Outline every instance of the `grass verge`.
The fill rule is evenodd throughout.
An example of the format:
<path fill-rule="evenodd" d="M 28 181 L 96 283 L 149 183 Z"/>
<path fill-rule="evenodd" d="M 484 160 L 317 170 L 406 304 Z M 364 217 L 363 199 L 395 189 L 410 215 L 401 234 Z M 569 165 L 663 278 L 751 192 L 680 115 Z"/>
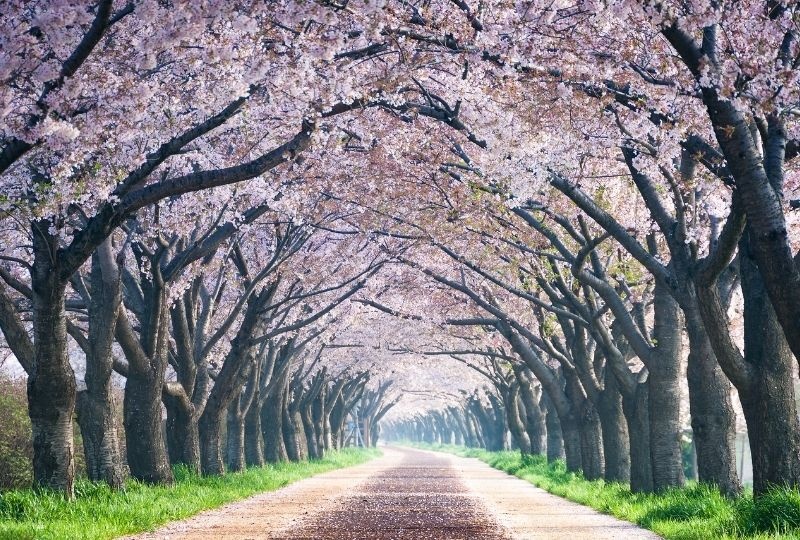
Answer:
<path fill-rule="evenodd" d="M 449 445 L 413 444 L 420 448 L 447 452 L 466 457 L 478 458 L 493 467 L 523 479 L 551 493 L 639 525 L 671 540 L 745 539 L 770 540 L 800 539 L 800 491 L 789 489 L 778 489 L 755 500 L 750 493 L 735 499 L 727 499 L 710 486 L 693 483 L 684 488 L 669 490 L 660 494 L 633 494 L 626 484 L 608 483 L 602 480 L 588 481 L 579 474 L 567 472 L 563 462 L 548 464 L 544 456 L 530 456 L 523 459 L 518 451 L 492 452 Z"/>
<path fill-rule="evenodd" d="M 146 485 L 131 479 L 123 491 L 113 491 L 104 484 L 80 480 L 76 484 L 76 501 L 67 501 L 59 493 L 38 493 L 28 489 L 0 493 L 0 539 L 104 539 L 151 530 L 161 524 L 191 516 L 203 510 L 210 509 L 266 491 L 272 491 L 298 480 L 331 470 L 360 464 L 380 455 L 380 451 L 371 449 L 346 449 L 329 453 L 324 459 L 295 463 L 281 463 L 216 477 L 201 477 L 183 468 L 176 469 L 176 484 L 170 487 Z"/>

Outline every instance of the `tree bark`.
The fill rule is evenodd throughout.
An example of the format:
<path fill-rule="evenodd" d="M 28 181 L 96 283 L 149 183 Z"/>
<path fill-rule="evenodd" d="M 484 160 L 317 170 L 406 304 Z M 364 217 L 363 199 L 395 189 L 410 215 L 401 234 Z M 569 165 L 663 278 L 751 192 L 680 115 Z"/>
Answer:
<path fill-rule="evenodd" d="M 603 448 L 602 432 L 600 419 L 597 411 L 592 403 L 588 400 L 584 400 L 583 404 L 580 410 L 579 425 L 580 434 L 581 468 L 586 479 L 591 480 L 603 478 L 605 466 Z"/>
<path fill-rule="evenodd" d="M 744 299 L 744 333 L 745 345 L 744 358 L 750 369 L 747 383 L 738 388 L 747 427 L 753 467 L 753 489 L 755 495 L 760 495 L 775 486 L 794 487 L 800 485 L 800 431 L 793 380 L 793 359 L 783 331 L 779 324 L 760 273 L 750 250 L 750 233 L 747 229 L 739 244 L 739 253 L 742 291 Z"/>
<path fill-rule="evenodd" d="M 710 342 L 697 310 L 684 309 L 690 348 L 688 359 L 687 374 L 689 390 L 691 422 L 697 455 L 699 481 L 717 485 L 721 492 L 729 496 L 735 496 L 741 493 L 742 487 L 736 471 L 735 434 L 735 417 L 730 396 L 730 383 L 723 373 L 713 353 Z M 654 449 L 658 446 L 657 442 L 651 438 L 651 444 Z"/>
<path fill-rule="evenodd" d="M 317 443 L 317 438 L 314 425 L 311 408 L 311 403 L 305 403 L 299 412 L 305 437 L 308 457 L 311 459 L 317 459 L 321 457 Z"/>
<path fill-rule="evenodd" d="M 535 455 L 541 455 L 545 454 L 547 445 L 545 421 L 544 416 L 540 402 L 542 398 L 540 388 L 534 385 L 533 377 L 527 372 L 523 366 L 517 364 L 513 367 L 519 383 L 520 389 L 520 394 L 524 411 L 524 420 L 531 448 L 531 453 Z"/>
<path fill-rule="evenodd" d="M 86 372 L 84 377 L 86 389 L 78 393 L 77 406 L 78 421 L 81 428 L 88 478 L 94 481 L 104 481 L 115 490 L 123 487 L 126 474 L 120 448 L 111 377 L 113 366 L 112 348 L 116 322 L 121 303 L 120 275 L 118 265 L 114 258 L 111 247 L 111 240 L 107 239 L 93 253 L 89 281 L 91 293 L 87 299 L 89 319 L 88 338 L 82 346 L 86 355 Z"/>
<path fill-rule="evenodd" d="M 128 464 L 133 477 L 150 484 L 171 484 L 174 480 L 167 456 L 162 419 L 161 397 L 166 361 L 154 364 L 155 372 L 150 373 L 140 373 L 131 369 L 126 382 L 124 398 L 124 421 Z"/>
<path fill-rule="evenodd" d="M 162 418 L 162 397 L 168 360 L 168 328 L 165 283 L 161 274 L 158 258 L 154 258 L 151 268 L 152 278 L 143 278 L 144 311 L 138 314 L 141 327 L 137 337 L 124 309 L 120 310 L 115 330 L 116 336 L 128 360 L 128 372 L 124 395 L 123 410 L 128 465 L 132 476 L 144 482 L 171 484 L 174 480 L 167 454 Z"/>
<path fill-rule="evenodd" d="M 561 440 L 563 443 L 563 455 L 556 459 L 564 458 L 566 463 L 566 467 L 568 471 L 575 472 L 582 470 L 583 466 L 583 456 L 581 427 L 580 427 L 577 419 L 571 415 L 566 418 L 559 417 L 560 431 L 562 435 Z M 550 445 L 550 440 L 548 440 L 548 460 L 550 457 L 549 451 Z"/>
<path fill-rule="evenodd" d="M 629 428 L 623 412 L 621 396 L 615 376 L 607 366 L 605 376 L 605 384 L 598 401 L 598 409 L 602 430 L 603 452 L 605 463 L 604 479 L 611 482 L 621 482 L 628 483 L 630 480 L 631 462 L 629 442 Z"/>
<path fill-rule="evenodd" d="M 204 475 L 220 475 L 224 474 L 225 470 L 222 453 L 222 436 L 221 429 L 225 414 L 225 410 L 214 407 L 212 410 L 206 409 L 200 419 L 199 426 L 199 434 L 201 454 L 201 470 Z"/>
<path fill-rule="evenodd" d="M 173 396 L 165 395 L 163 401 L 167 412 L 166 429 L 168 450 L 170 463 L 174 465 L 184 465 L 196 473 L 200 473 L 200 457 L 198 420 L 193 405 Z"/>
<path fill-rule="evenodd" d="M 261 409 L 258 405 L 259 402 L 258 395 L 245 416 L 245 461 L 248 466 L 262 467 L 265 463 L 265 458 L 263 449 L 262 438 Z"/>
<path fill-rule="evenodd" d="M 114 401 L 108 385 L 108 395 L 93 394 L 88 391 L 82 391 L 77 394 L 77 416 L 81 431 L 86 462 L 87 475 L 91 481 L 104 481 L 113 489 L 121 489 L 124 485 L 126 473 L 121 454 L 115 414 Z"/>
<path fill-rule="evenodd" d="M 280 384 L 275 384 L 267 396 L 260 413 L 261 417 L 262 433 L 264 444 L 265 460 L 269 463 L 276 463 L 283 462 L 288 460 L 288 454 L 284 440 L 283 431 L 283 411 L 284 397 L 286 390 L 287 381 L 283 380 Z"/>
<path fill-rule="evenodd" d="M 558 414 L 547 393 L 543 390 L 541 400 L 545 415 L 545 419 L 547 442 L 546 441 L 547 459 L 551 463 L 561 459 L 566 459 L 565 444 L 560 421 Z"/>
<path fill-rule="evenodd" d="M 522 418 L 521 407 L 521 399 L 519 395 L 519 386 L 516 382 L 514 388 L 507 391 L 505 410 L 506 410 L 507 421 L 512 438 L 522 455 L 531 455 L 531 443 Z"/>
<path fill-rule="evenodd" d="M 245 408 L 249 407 L 254 391 L 253 384 L 257 385 L 260 372 L 260 362 L 256 361 L 256 352 L 250 340 L 254 334 L 261 316 L 260 311 L 262 307 L 274 294 L 278 283 L 273 283 L 248 299 L 247 308 L 235 337 L 231 342 L 231 346 L 209 396 L 199 421 L 201 464 L 202 474 L 224 474 L 221 447 L 221 428 L 223 419 L 229 406 L 235 403 L 239 406 L 238 401 L 243 388 L 249 377 L 251 381 Z"/>
<path fill-rule="evenodd" d="M 33 223 L 34 262 L 32 272 L 34 353 L 34 362 L 27 383 L 28 411 L 31 421 L 32 434 L 34 483 L 35 487 L 59 490 L 72 497 L 74 485 L 74 468 L 73 417 L 76 398 L 76 385 L 73 371 L 68 359 L 65 302 L 65 284 L 58 277 L 60 268 L 52 263 L 52 254 L 58 250 L 57 239 L 49 234 L 50 221 L 42 220 Z"/>
<path fill-rule="evenodd" d="M 323 387 L 312 403 L 311 408 L 311 417 L 314 437 L 317 449 L 317 457 L 321 459 L 325 454 L 327 441 L 326 440 L 325 425 L 327 417 L 327 413 L 325 409 L 327 389 Z"/>
<path fill-rule="evenodd" d="M 283 413 L 283 432 L 286 446 L 286 450 L 290 461 L 299 461 L 304 460 L 307 456 L 305 449 L 306 445 L 302 424 L 302 420 L 298 411 L 293 411 L 286 407 Z"/>
<path fill-rule="evenodd" d="M 649 436 L 651 457 L 653 486 L 654 491 L 659 492 L 669 488 L 683 486 L 685 481 L 682 466 L 680 408 L 681 401 L 680 392 L 682 337 L 680 329 L 680 313 L 676 300 L 657 282 L 654 293 L 654 319 L 653 338 L 655 342 L 652 360 L 649 364 L 648 386 Z"/>
<path fill-rule="evenodd" d="M 239 412 L 238 404 L 235 399 L 229 406 L 226 417 L 227 425 L 226 462 L 229 471 L 236 472 L 244 470 L 245 466 L 245 436 L 244 417 Z"/>
<path fill-rule="evenodd" d="M 654 491 L 653 472 L 650 443 L 649 404 L 649 380 L 637 383 L 633 396 L 623 397 L 623 408 L 628 424 L 629 443 L 631 458 L 630 486 L 633 493 L 649 493 Z"/>

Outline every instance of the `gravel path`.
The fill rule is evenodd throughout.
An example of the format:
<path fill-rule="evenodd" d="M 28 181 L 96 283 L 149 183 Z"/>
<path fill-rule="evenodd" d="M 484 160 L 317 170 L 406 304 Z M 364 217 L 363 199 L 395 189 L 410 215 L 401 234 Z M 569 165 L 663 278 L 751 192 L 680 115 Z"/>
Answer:
<path fill-rule="evenodd" d="M 367 540 L 520 539 L 657 539 L 656 535 L 627 523 L 548 494 L 526 482 L 491 468 L 478 460 L 437 453 L 400 448 L 386 448 L 383 457 L 359 466 L 327 473 L 295 483 L 278 491 L 261 495 L 169 525 L 152 533 L 135 537 L 140 540 L 168 539 L 172 540 L 251 539 L 336 540 L 363 539 Z"/>

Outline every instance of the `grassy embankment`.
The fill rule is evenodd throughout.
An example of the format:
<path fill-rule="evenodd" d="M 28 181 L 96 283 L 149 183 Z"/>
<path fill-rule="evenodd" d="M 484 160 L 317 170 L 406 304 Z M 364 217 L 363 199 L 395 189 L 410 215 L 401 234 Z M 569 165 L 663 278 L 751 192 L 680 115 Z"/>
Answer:
<path fill-rule="evenodd" d="M 365 462 L 379 455 L 378 450 L 347 449 L 330 453 L 322 460 L 272 465 L 217 477 L 200 477 L 180 468 L 176 469 L 176 483 L 173 487 L 151 486 L 130 480 L 123 491 L 113 492 L 105 484 L 92 483 L 84 479 L 77 481 L 75 501 L 67 501 L 59 493 L 38 493 L 29 489 L 0 492 L 0 539 L 103 539 L 150 530 L 159 525 L 262 492 L 274 490 L 293 482 L 316 474 Z"/>
<path fill-rule="evenodd" d="M 670 490 L 661 494 L 633 494 L 625 484 L 585 480 L 581 475 L 567 472 L 563 463 L 548 464 L 543 456 L 533 456 L 523 459 L 518 452 L 492 452 L 449 445 L 413 445 L 422 448 L 448 452 L 467 457 L 475 457 L 496 468 L 523 479 L 549 492 L 649 529 L 667 539 L 684 540 L 735 539 L 800 539 L 800 493 L 796 490 L 780 489 L 754 500 L 749 493 L 735 500 L 727 499 L 708 486 L 691 483 L 686 488 Z"/>

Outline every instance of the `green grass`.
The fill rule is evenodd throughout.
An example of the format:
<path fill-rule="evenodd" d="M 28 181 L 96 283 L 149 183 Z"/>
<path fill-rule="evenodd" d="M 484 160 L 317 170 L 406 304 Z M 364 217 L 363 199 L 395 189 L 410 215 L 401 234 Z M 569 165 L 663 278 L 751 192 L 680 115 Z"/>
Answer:
<path fill-rule="evenodd" d="M 548 464 L 544 456 L 531 456 L 524 458 L 517 452 L 492 452 L 449 445 L 414 445 L 418 447 L 478 458 L 493 467 L 523 479 L 549 492 L 641 526 L 653 531 L 667 539 L 683 540 L 734 539 L 800 539 L 800 491 L 787 489 L 778 489 L 754 500 L 750 493 L 733 500 L 724 497 L 710 486 L 692 483 L 681 489 L 673 489 L 660 494 L 633 494 L 626 484 L 608 483 L 602 480 L 588 481 L 579 474 L 567 472 L 563 462 Z"/>
<path fill-rule="evenodd" d="M 330 453 L 324 459 L 297 463 L 282 463 L 217 477 L 200 477 L 180 468 L 176 469 L 176 484 L 171 487 L 146 485 L 135 481 L 129 481 L 124 491 L 114 492 L 103 484 L 80 480 L 76 484 L 76 500 L 67 502 L 59 493 L 38 493 L 28 489 L 0 493 L 0 539 L 103 539 L 150 530 L 159 525 L 262 492 L 274 490 L 293 482 L 316 474 L 365 462 L 379 455 L 378 450 L 347 449 Z"/>

